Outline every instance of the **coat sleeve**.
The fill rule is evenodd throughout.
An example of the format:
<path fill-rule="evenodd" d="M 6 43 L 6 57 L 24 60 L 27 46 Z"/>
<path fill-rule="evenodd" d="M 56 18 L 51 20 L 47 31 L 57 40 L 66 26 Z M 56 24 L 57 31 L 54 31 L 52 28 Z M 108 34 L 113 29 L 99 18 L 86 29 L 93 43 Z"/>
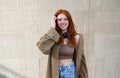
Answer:
<path fill-rule="evenodd" d="M 88 78 L 88 72 L 87 68 L 86 61 L 84 54 L 82 56 L 80 68 L 80 78 Z"/>
<path fill-rule="evenodd" d="M 55 29 L 51 28 L 50 28 L 47 33 L 40 38 L 40 40 L 36 43 L 38 44 L 36 44 L 40 51 L 44 54 L 49 54 L 51 52 L 51 48 L 55 45 L 54 44 L 58 42 L 59 38 L 60 37 L 58 33 Z"/>
<path fill-rule="evenodd" d="M 79 40 L 83 41 L 81 42 L 82 50 L 83 51 L 81 60 L 80 67 L 80 78 L 88 78 L 88 71 L 87 67 L 86 60 L 84 53 L 84 42 L 83 35 L 79 36 L 82 38 Z"/>

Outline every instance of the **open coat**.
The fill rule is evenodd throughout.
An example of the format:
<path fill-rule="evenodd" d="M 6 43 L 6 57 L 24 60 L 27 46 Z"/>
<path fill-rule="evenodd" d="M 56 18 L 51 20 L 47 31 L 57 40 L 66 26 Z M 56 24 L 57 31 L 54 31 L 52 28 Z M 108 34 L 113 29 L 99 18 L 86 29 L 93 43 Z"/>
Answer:
<path fill-rule="evenodd" d="M 60 45 L 56 44 L 59 40 L 59 36 L 60 37 L 58 33 L 55 29 L 51 28 L 50 28 L 46 34 L 41 37 L 39 41 L 38 41 L 36 45 L 37 45 L 37 46 L 43 54 L 45 54 L 49 55 L 48 60 L 46 75 L 46 78 L 59 78 L 59 51 Z M 88 78 L 88 73 L 87 69 L 86 62 L 84 54 L 84 45 L 83 45 L 84 43 L 82 34 L 79 34 L 80 37 L 77 48 L 78 48 L 76 52 L 74 52 L 74 56 L 73 56 L 75 64 L 76 70 L 75 78 Z"/>

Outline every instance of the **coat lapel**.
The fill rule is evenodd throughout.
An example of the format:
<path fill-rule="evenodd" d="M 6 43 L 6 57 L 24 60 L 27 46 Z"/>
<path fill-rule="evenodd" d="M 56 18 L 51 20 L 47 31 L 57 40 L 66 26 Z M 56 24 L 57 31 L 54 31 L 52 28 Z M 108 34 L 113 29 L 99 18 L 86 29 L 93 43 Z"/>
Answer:
<path fill-rule="evenodd" d="M 56 44 L 55 44 L 53 49 L 52 47 L 53 52 L 52 50 L 52 78 L 59 78 L 59 50 L 60 46 Z"/>

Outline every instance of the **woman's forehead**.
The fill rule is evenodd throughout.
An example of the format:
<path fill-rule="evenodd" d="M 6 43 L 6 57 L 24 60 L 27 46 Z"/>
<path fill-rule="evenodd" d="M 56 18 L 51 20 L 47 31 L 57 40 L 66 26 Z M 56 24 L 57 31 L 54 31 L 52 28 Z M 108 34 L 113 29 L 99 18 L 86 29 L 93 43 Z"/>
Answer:
<path fill-rule="evenodd" d="M 64 14 L 60 14 L 56 17 L 59 18 L 66 18 L 68 17 Z"/>

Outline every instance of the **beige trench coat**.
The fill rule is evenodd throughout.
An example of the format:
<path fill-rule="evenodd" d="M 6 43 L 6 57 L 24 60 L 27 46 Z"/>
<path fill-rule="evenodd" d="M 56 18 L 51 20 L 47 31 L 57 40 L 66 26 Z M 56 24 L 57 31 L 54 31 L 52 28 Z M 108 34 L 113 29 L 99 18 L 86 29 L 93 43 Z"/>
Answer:
<path fill-rule="evenodd" d="M 40 38 L 40 39 L 36 45 L 37 45 L 37 46 L 43 54 L 45 54 L 49 55 L 48 60 L 47 70 L 46 74 L 46 78 L 59 78 L 59 51 L 60 45 L 56 44 L 58 41 L 60 36 L 59 35 L 55 29 L 51 28 L 50 28 L 46 34 Z M 85 59 L 83 45 L 84 47 L 83 42 L 83 37 L 80 33 L 80 40 L 79 38 L 78 48 L 74 55 L 74 59 L 76 67 L 76 73 L 75 77 L 76 76 L 75 78 L 88 78 L 88 73 L 86 64 L 86 60 Z"/>

